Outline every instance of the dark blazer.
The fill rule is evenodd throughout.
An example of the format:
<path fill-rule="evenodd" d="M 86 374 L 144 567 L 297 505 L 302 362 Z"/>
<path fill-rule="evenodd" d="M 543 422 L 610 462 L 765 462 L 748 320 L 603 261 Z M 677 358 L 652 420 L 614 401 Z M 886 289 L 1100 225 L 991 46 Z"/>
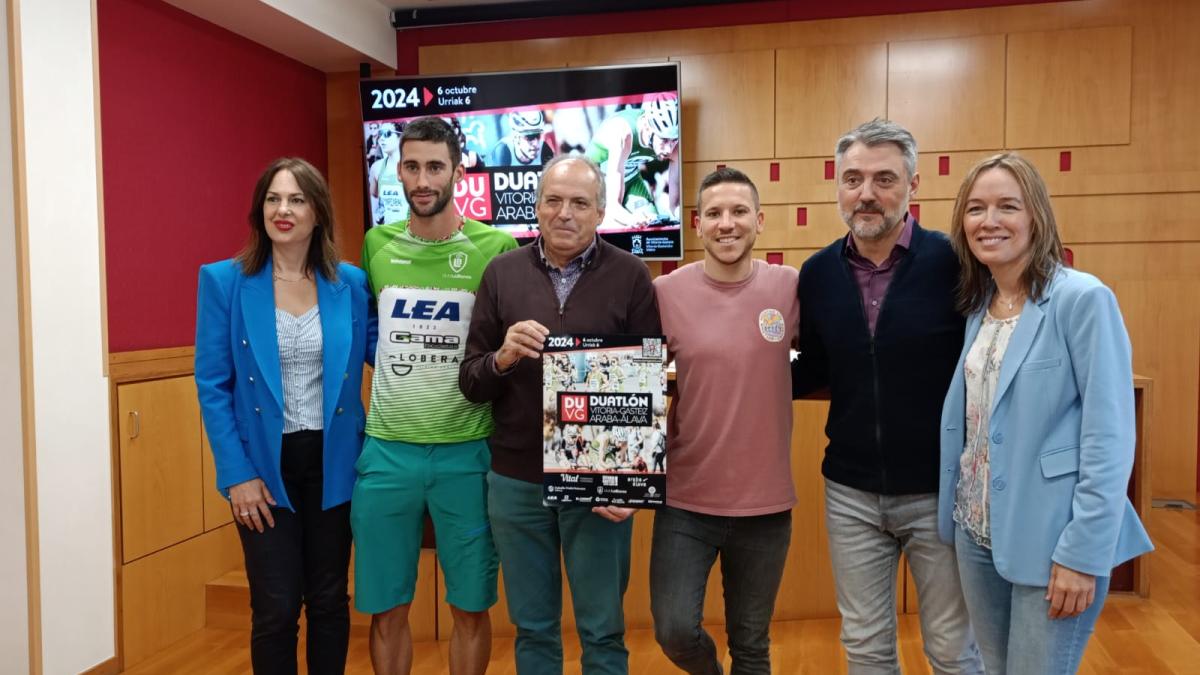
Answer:
<path fill-rule="evenodd" d="M 240 263 L 232 259 L 201 266 L 199 276 L 195 354 L 195 378 L 204 424 L 215 461 L 217 488 L 228 498 L 228 487 L 260 477 L 280 507 L 292 508 L 281 479 L 280 468 L 284 402 L 275 321 L 275 307 L 271 260 L 254 276 L 243 275 Z M 327 509 L 349 501 L 356 476 L 354 465 L 362 447 L 365 416 L 360 393 L 364 362 L 373 361 L 377 326 L 364 271 L 342 262 L 336 282 L 315 275 L 323 339 L 324 475 L 323 508 Z"/>

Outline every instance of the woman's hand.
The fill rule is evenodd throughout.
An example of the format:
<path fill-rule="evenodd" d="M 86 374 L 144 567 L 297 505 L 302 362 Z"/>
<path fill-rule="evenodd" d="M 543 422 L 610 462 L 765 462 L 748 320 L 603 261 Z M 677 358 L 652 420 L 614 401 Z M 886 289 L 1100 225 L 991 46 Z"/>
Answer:
<path fill-rule="evenodd" d="M 1052 619 L 1068 618 L 1083 613 L 1095 600 L 1095 576 L 1081 573 L 1052 562 L 1052 569 L 1045 599 L 1050 602 L 1048 616 Z"/>
<path fill-rule="evenodd" d="M 261 479 L 257 478 L 229 487 L 230 502 L 235 521 L 244 526 L 255 530 L 261 534 L 264 530 L 264 523 L 270 527 L 274 528 L 274 521 L 269 507 L 275 506 L 276 502 Z"/>
<path fill-rule="evenodd" d="M 635 513 L 635 509 L 615 506 L 598 506 L 592 508 L 593 513 L 613 522 L 619 523 L 627 519 Z"/>

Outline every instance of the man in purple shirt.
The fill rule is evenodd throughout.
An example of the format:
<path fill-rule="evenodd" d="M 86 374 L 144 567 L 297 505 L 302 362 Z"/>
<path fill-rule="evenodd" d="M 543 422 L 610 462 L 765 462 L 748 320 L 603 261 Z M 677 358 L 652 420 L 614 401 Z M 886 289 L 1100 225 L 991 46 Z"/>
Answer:
<path fill-rule="evenodd" d="M 877 119 L 855 128 L 839 139 L 835 151 L 838 208 L 850 232 L 804 262 L 800 274 L 800 355 L 792 364 L 794 397 L 828 386 L 831 406 L 826 430 L 829 440 L 821 470 L 826 480 L 826 525 L 850 675 L 897 675 L 895 580 L 900 553 L 904 553 L 917 586 L 925 652 L 935 673 L 983 673 L 966 612 L 953 548 L 938 541 L 936 520 L 941 406 L 962 345 L 964 320 L 954 308 L 958 263 L 945 234 L 924 230 L 907 212 L 919 184 L 916 143 L 909 131 L 892 122 Z"/>

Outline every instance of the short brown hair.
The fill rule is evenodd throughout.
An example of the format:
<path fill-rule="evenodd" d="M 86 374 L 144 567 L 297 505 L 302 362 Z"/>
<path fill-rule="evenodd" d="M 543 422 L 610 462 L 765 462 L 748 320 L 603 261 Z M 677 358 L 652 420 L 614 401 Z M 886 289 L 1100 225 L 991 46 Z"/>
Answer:
<path fill-rule="evenodd" d="M 331 198 L 328 186 L 320 171 L 303 159 L 292 157 L 283 157 L 272 162 L 259 177 L 254 190 L 248 216 L 250 235 L 249 241 L 236 257 L 241 264 L 244 275 L 254 275 L 262 269 L 271 253 L 272 243 L 266 230 L 263 214 L 263 206 L 272 181 L 279 171 L 286 170 L 292 174 L 314 212 L 315 224 L 305 263 L 305 273 L 319 272 L 328 280 L 336 280 L 339 257 L 334 241 L 335 224 Z"/>
<path fill-rule="evenodd" d="M 979 310 L 987 300 L 993 284 L 990 272 L 970 251 L 963 225 L 969 195 L 980 175 L 990 169 L 1003 169 L 1013 176 L 1021 190 L 1023 200 L 1031 216 L 1030 249 L 1030 260 L 1022 275 L 1022 285 L 1031 300 L 1038 301 L 1044 293 L 1063 260 L 1063 248 L 1059 235 L 1046 184 L 1034 166 L 1022 156 L 1013 152 L 1004 152 L 985 159 L 968 171 L 959 189 L 952 213 L 950 239 L 961 265 L 960 278 L 957 293 L 957 308 L 965 314 Z"/>
<path fill-rule="evenodd" d="M 706 175 L 701 181 L 697 193 L 697 208 L 702 207 L 702 197 L 705 190 L 720 184 L 730 183 L 748 186 L 752 194 L 755 208 L 760 208 L 759 194 L 753 181 L 743 172 L 735 168 L 723 166 Z"/>

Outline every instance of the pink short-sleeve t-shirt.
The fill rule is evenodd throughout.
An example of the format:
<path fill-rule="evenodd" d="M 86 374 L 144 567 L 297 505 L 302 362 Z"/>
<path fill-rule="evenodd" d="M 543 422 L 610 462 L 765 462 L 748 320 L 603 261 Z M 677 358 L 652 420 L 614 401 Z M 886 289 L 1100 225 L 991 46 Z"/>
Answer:
<path fill-rule="evenodd" d="M 667 502 L 670 506 L 706 514 L 726 516 L 764 515 L 790 509 L 796 502 L 790 464 L 792 409 L 789 355 L 798 327 L 797 269 L 755 260 L 750 277 L 735 283 L 718 282 L 705 274 L 703 261 L 690 264 L 654 280 L 661 319 L 671 357 L 675 359 L 677 391 L 669 411 Z"/>

